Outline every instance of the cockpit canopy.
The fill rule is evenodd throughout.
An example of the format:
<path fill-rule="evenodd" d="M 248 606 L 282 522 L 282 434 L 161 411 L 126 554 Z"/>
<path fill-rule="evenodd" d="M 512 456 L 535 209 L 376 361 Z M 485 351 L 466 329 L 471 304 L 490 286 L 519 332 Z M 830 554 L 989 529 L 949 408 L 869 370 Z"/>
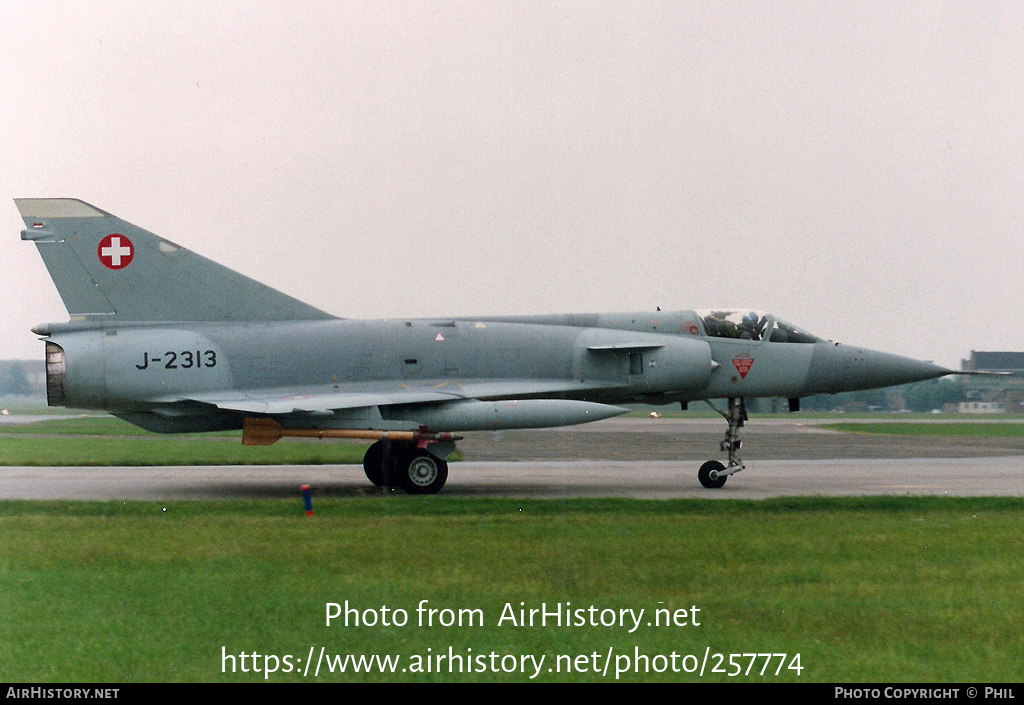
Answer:
<path fill-rule="evenodd" d="M 757 311 L 740 309 L 741 310 L 707 310 L 697 311 L 698 316 L 702 319 L 705 334 L 710 337 L 740 339 L 759 341 L 767 338 L 770 342 L 785 343 L 818 343 L 821 339 L 769 314 Z"/>

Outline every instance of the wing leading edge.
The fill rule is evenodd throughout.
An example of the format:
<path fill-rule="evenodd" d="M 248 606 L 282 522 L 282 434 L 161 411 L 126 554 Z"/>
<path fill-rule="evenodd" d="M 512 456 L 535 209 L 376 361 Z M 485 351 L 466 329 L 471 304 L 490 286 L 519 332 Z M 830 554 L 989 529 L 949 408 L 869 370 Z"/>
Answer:
<path fill-rule="evenodd" d="M 360 385 L 348 390 L 270 390 L 229 393 L 207 393 L 157 400 L 157 404 L 196 403 L 241 416 L 272 417 L 285 426 L 316 426 L 322 428 L 351 428 L 385 430 L 426 428 L 447 431 L 489 430 L 573 425 L 612 417 L 628 412 L 625 408 L 600 403 L 558 398 L 530 398 L 578 392 L 596 385 L 563 380 L 477 380 L 468 382 L 443 382 L 415 387 L 390 383 Z"/>

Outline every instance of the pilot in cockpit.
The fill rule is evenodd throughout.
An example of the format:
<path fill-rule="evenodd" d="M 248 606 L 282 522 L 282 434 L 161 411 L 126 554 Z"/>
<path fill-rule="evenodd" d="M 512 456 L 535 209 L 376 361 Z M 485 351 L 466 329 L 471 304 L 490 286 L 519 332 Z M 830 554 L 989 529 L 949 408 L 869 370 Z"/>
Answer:
<path fill-rule="evenodd" d="M 759 317 L 756 312 L 752 311 L 745 315 L 738 325 L 739 339 L 760 340 L 763 334 L 767 320 L 767 316 Z"/>

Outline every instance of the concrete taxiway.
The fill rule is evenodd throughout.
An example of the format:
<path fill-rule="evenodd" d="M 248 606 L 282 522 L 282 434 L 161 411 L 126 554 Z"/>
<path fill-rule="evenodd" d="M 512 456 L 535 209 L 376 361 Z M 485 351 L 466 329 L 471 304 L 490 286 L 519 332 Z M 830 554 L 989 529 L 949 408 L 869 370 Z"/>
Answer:
<path fill-rule="evenodd" d="M 451 464 L 445 495 L 554 498 L 593 497 L 748 499 L 804 495 L 889 495 L 1024 496 L 1024 443 L 1019 439 L 866 435 L 823 430 L 814 423 L 765 418 L 744 428 L 746 470 L 731 478 L 721 490 L 706 490 L 697 483 L 696 474 L 700 461 L 718 457 L 717 444 L 725 425 L 712 419 L 614 419 L 569 429 L 470 434 L 460 446 L 467 461 Z M 369 485 L 360 466 L 187 466 L 179 467 L 0 467 L 0 499 L 161 500 L 298 497 L 301 484 L 311 484 L 317 496 L 375 495 L 383 492 Z"/>
<path fill-rule="evenodd" d="M 1024 496 L 1024 456 L 993 458 L 871 460 L 856 459 L 822 460 L 767 460 L 754 462 L 719 490 L 707 490 L 699 486 L 693 464 L 663 461 L 511 461 L 465 462 L 453 464 L 443 494 L 453 496 L 485 496 L 549 498 L 594 497 L 737 499 L 761 499 L 784 496 L 899 495 Z M 98 467 L 0 468 L 0 499 L 160 500 L 299 497 L 301 484 L 309 484 L 318 496 L 378 495 L 385 493 L 369 485 L 358 466 L 193 466 L 185 467 Z"/>

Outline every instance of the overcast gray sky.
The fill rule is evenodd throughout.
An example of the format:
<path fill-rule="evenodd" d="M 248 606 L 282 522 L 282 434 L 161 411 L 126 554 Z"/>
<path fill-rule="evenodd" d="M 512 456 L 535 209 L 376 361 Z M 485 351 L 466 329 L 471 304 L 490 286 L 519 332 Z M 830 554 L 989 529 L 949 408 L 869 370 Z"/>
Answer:
<path fill-rule="evenodd" d="M 30 326 L 68 317 L 33 245 L 22 241 L 14 197 L 77 197 L 337 315 L 356 318 L 670 309 L 739 306 L 769 310 L 821 336 L 957 366 L 970 350 L 1024 350 L 1021 236 L 1024 232 L 1024 2 L 185 2 L 0 2 L 0 349 L 0 358 L 43 356 Z"/>

